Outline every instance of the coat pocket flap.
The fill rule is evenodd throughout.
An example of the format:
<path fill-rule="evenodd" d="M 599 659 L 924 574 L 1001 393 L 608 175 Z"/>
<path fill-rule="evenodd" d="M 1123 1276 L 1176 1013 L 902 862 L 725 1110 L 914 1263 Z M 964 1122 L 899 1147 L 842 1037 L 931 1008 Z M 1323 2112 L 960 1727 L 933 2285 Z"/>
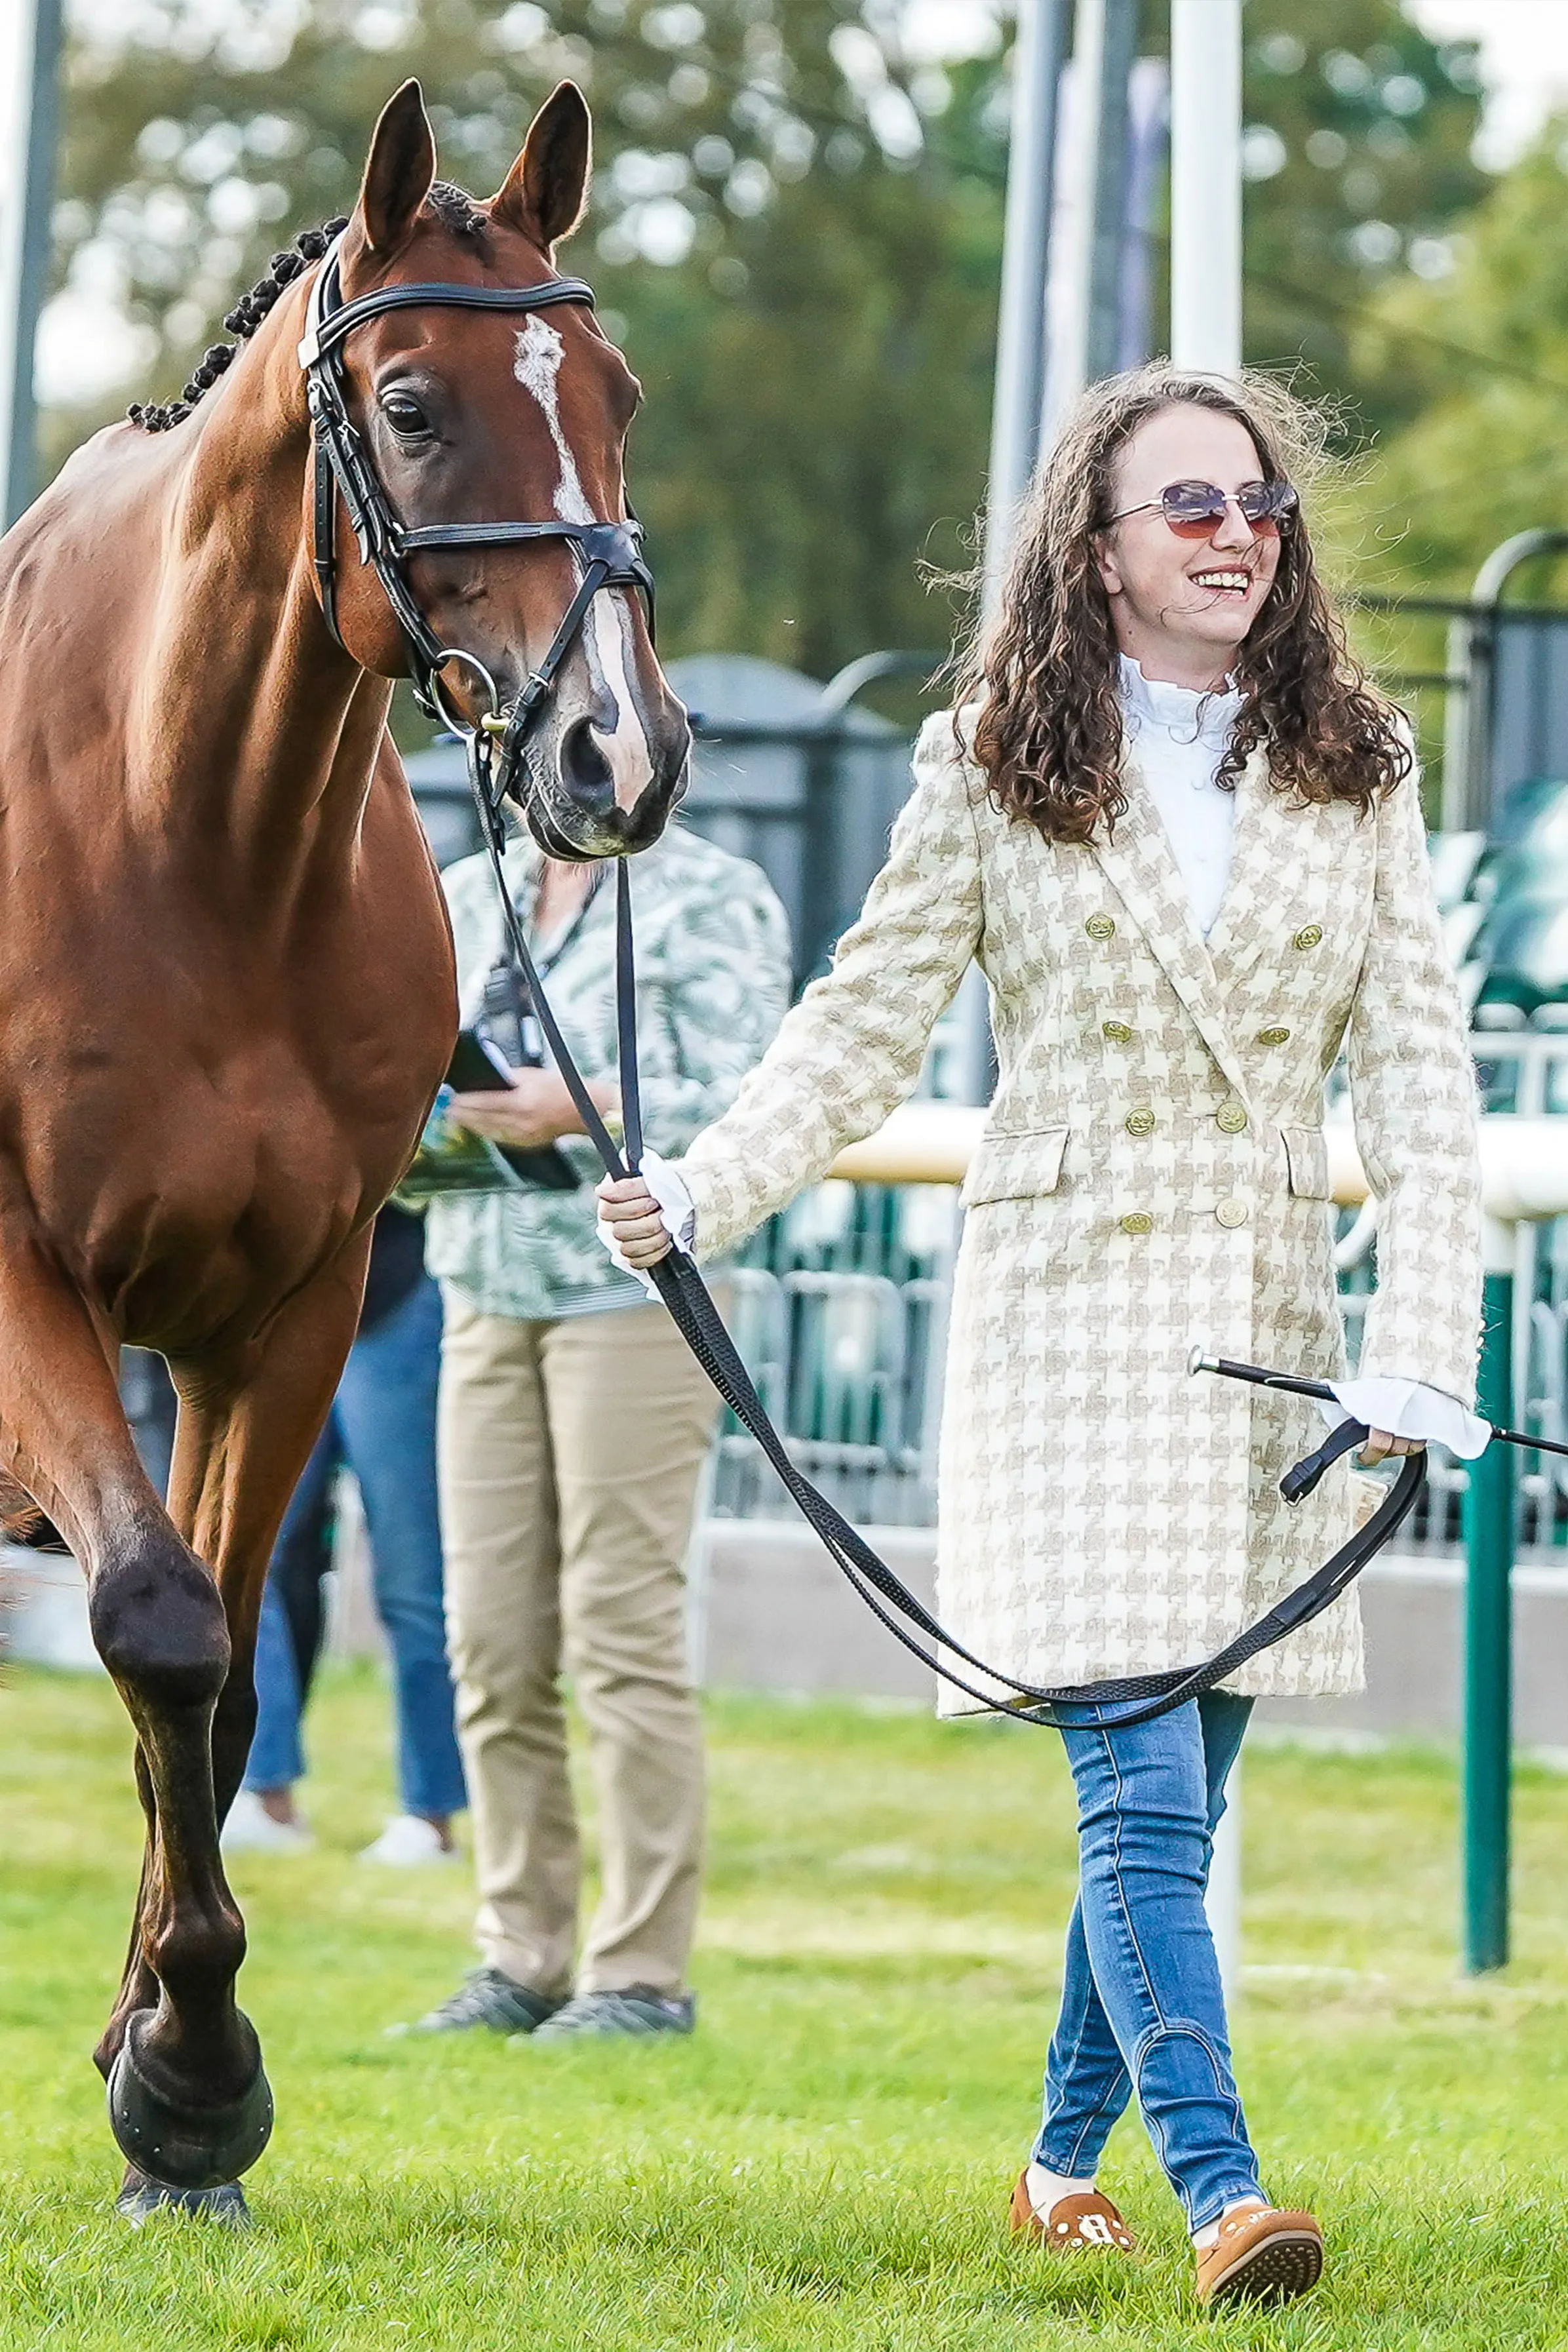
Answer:
<path fill-rule="evenodd" d="M 971 1162 L 961 1196 L 965 1206 L 1000 1200 L 1048 1194 L 1058 1190 L 1069 1130 L 1066 1126 L 1019 1133 L 991 1135 L 983 1139 Z"/>
<path fill-rule="evenodd" d="M 1289 1192 L 1298 1198 L 1326 1201 L 1331 1198 L 1327 1139 L 1321 1127 L 1289 1127 L 1281 1129 L 1287 1159 Z"/>

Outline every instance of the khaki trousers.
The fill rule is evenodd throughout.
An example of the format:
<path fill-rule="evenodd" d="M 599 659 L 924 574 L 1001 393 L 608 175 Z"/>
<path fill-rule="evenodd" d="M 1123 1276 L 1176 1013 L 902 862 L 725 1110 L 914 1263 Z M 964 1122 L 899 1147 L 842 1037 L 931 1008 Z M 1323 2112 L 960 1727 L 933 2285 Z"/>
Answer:
<path fill-rule="evenodd" d="M 538 1322 L 485 1316 L 447 1286 L 439 1420 L 439 1457 L 449 1642 L 480 1892 L 476 1937 L 483 1958 L 515 1981 L 552 1998 L 572 1990 L 579 1911 L 580 1843 L 570 1780 L 561 1673 L 569 1670 L 587 1729 L 598 1801 L 602 1891 L 574 1979 L 578 1990 L 683 1990 L 699 1895 L 704 1818 L 704 1765 L 700 1718 L 686 1661 L 683 1570 L 700 1481 L 714 1429 L 717 1398 L 663 1307 L 656 1305 Z"/>

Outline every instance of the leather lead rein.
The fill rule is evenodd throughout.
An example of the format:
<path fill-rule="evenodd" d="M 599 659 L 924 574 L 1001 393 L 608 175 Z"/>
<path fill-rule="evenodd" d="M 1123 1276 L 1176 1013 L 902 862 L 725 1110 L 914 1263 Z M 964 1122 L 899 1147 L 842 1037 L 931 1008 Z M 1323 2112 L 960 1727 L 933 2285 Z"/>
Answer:
<path fill-rule="evenodd" d="M 1124 1728 L 1153 1719 L 1216 1686 L 1256 1655 L 1312 1621 L 1340 1597 L 1408 1517 L 1426 1486 L 1426 1454 L 1405 1456 L 1398 1477 L 1373 1516 L 1310 1577 L 1212 1658 L 1192 1667 L 1083 1686 L 1037 1687 L 995 1670 L 956 1640 L 795 1465 L 767 1412 L 691 1256 L 674 1246 L 648 1273 L 678 1328 L 721 1397 L 756 1444 L 849 1584 L 879 1620 L 923 1665 L 986 1710 L 1058 1728 L 1075 1720 L 1059 1710 L 1094 1705 L 1120 1710 L 1099 1718 L 1105 1728 Z M 616 862 L 616 1010 L 625 1153 L 617 1147 L 583 1079 L 546 996 L 503 874 L 504 823 L 486 744 L 478 736 L 469 740 L 469 773 L 500 903 L 508 944 L 517 961 L 551 1053 L 608 1176 L 617 1180 L 637 1171 L 643 1150 L 637 1046 L 635 955 L 628 860 Z M 1294 1499 L 1310 1491 L 1332 1457 L 1366 1439 L 1365 1426 L 1352 1423 L 1334 1432 L 1327 1446 L 1281 1483 L 1298 1479 Z M 1015 1695 L 1002 1699 L 968 1679 L 951 1658 Z"/>

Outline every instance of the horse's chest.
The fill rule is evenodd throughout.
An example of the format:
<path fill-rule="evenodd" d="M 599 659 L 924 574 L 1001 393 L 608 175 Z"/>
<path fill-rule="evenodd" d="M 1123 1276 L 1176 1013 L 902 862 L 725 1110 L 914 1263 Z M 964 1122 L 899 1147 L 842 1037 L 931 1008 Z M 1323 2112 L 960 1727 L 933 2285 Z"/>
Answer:
<path fill-rule="evenodd" d="M 51 1239 L 130 1339 L 193 1334 L 265 1311 L 332 1258 L 377 1206 L 405 1165 L 441 1062 L 434 1048 L 422 1069 L 362 1028 L 356 1052 L 331 1053 L 286 1034 L 184 1055 L 91 1052 L 43 1089 L 38 1116 L 27 1124 L 26 1184 Z"/>

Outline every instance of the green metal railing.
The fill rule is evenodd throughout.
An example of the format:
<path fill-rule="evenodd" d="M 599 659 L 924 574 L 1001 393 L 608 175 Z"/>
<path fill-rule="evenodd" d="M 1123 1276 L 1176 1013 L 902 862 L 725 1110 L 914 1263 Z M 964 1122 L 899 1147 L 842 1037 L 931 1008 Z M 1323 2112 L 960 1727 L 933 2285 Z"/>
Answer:
<path fill-rule="evenodd" d="M 1482 1973 L 1502 1968 L 1509 1959 L 1512 1716 L 1512 1579 L 1517 1518 L 1514 1449 L 1495 1443 L 1470 1468 L 1463 1504 L 1467 1561 L 1464 1674 L 1463 1853 L 1463 1954 L 1467 1972 Z M 1513 1424 L 1513 1228 L 1495 1226 L 1484 1286 L 1483 1337 L 1477 1409 L 1494 1426 Z"/>

